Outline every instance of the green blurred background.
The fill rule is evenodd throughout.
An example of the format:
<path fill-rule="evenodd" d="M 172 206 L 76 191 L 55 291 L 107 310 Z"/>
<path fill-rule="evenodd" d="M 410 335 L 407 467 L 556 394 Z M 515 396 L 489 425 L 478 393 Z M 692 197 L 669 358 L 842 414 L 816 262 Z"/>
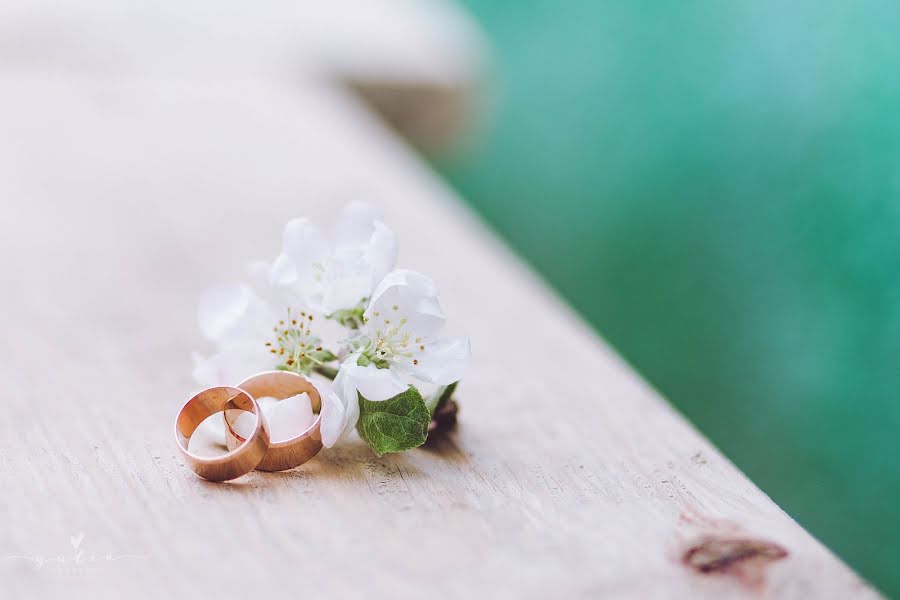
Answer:
<path fill-rule="evenodd" d="M 492 42 L 494 65 L 486 125 L 468 152 L 437 165 L 464 197 L 630 361 L 779 504 L 883 591 L 900 596 L 900 79 L 900 4 L 893 2 L 800 1 L 708 2 L 511 1 L 463 0 Z"/>

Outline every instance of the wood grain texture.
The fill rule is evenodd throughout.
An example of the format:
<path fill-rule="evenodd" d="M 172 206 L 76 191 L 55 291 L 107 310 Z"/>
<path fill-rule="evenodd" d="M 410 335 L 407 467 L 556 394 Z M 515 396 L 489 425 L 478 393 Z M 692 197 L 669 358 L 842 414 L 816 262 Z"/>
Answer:
<path fill-rule="evenodd" d="M 175 37 L 185 47 L 199 47 L 197 65 L 167 54 L 161 37 L 141 38 L 159 14 L 125 14 L 108 49 L 96 39 L 60 50 L 58 39 L 95 30 L 77 19 L 27 21 L 27 3 L 3 31 L 15 41 L 0 66 L 0 368 L 4 413 L 0 423 L 0 594 L 3 598 L 316 597 L 362 598 L 463 597 L 869 597 L 877 594 L 792 520 L 689 425 L 477 222 L 442 183 L 349 92 L 282 67 L 296 49 L 281 43 L 288 28 L 270 4 L 252 27 L 225 28 L 235 5 L 166 4 L 171 18 L 202 8 L 209 24 Z M 290 472 L 251 474 L 227 485 L 201 481 L 183 464 L 171 435 L 178 406 L 196 390 L 190 378 L 190 352 L 203 347 L 195 322 L 195 299 L 206 285 L 239 276 L 246 260 L 274 256 L 283 222 L 300 214 L 327 220 L 352 197 L 378 203 L 401 240 L 401 264 L 427 272 L 438 282 L 451 324 L 472 337 L 474 365 L 460 389 L 460 426 L 455 434 L 431 448 L 377 458 L 357 439 Z M 254 58 L 271 69 L 242 68 L 246 53 L 225 69 L 208 68 L 238 37 L 281 40 Z"/>

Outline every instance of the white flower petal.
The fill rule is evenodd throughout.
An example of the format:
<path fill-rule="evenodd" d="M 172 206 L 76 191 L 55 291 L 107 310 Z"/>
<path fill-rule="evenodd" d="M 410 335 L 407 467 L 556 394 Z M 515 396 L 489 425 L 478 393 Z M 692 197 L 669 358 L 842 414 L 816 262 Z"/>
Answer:
<path fill-rule="evenodd" d="M 217 353 L 209 357 L 203 357 L 198 354 L 194 354 L 194 365 L 193 376 L 198 383 L 207 387 L 221 385 L 233 385 L 238 382 L 257 372 L 275 369 L 276 362 L 264 346 L 261 339 L 258 343 L 250 342 L 232 344 L 224 347 Z"/>
<path fill-rule="evenodd" d="M 446 385 L 460 380 L 468 366 L 471 355 L 470 344 L 468 338 L 459 338 L 424 342 L 425 351 L 416 349 L 414 356 L 415 363 L 411 360 L 396 364 L 396 368 L 402 372 L 418 380 L 439 385 Z"/>
<path fill-rule="evenodd" d="M 221 413 L 217 413 L 207 418 L 201 422 L 191 437 L 189 444 L 189 451 L 203 455 L 207 453 L 213 456 L 227 450 L 225 439 L 225 424 L 223 419 Z"/>
<path fill-rule="evenodd" d="M 335 389 L 341 389 L 346 383 L 347 378 L 345 372 L 343 375 L 339 372 L 334 385 L 317 381 L 316 386 L 320 394 L 322 403 L 321 408 L 321 418 L 320 429 L 323 445 L 330 448 L 339 442 L 345 435 L 345 431 L 348 426 L 346 407 L 342 397 L 335 393 Z"/>
<path fill-rule="evenodd" d="M 379 217 L 377 209 L 370 204 L 358 201 L 346 204 L 334 226 L 333 235 L 335 243 L 338 248 L 359 247 L 368 243 L 373 231 L 374 223 Z"/>
<path fill-rule="evenodd" d="M 270 426 L 270 437 L 272 442 L 284 441 L 299 435 L 308 429 L 313 423 L 313 414 L 310 397 L 305 392 L 301 394 L 267 403 L 260 402 L 261 409 Z"/>
<path fill-rule="evenodd" d="M 201 329 L 206 336 L 220 345 L 232 344 L 237 342 L 254 340 L 264 342 L 270 331 L 273 323 L 277 320 L 272 308 L 244 284 L 219 286 L 211 288 L 202 294 L 198 307 L 198 321 Z"/>
<path fill-rule="evenodd" d="M 414 271 L 401 269 L 390 272 L 377 286 L 365 314 L 368 321 L 365 329 L 372 337 L 376 337 L 378 331 L 386 331 L 399 326 L 402 334 L 408 333 L 411 340 L 437 338 L 445 320 L 437 298 L 437 290 L 431 279 Z"/>
<path fill-rule="evenodd" d="M 321 261 L 329 254 L 330 248 L 320 231 L 308 218 L 295 218 L 286 224 L 283 235 L 283 251 L 301 272 L 315 263 Z"/>
<path fill-rule="evenodd" d="M 356 427 L 360 415 L 359 406 L 358 393 L 354 382 L 347 371 L 343 368 L 344 364 L 348 364 L 349 359 L 344 362 L 335 381 L 335 386 L 337 393 L 341 398 L 344 405 L 345 413 L 345 421 L 343 430 L 338 441 L 341 442 L 345 441 Z M 344 372 L 344 379 L 341 379 L 341 371 Z M 353 358 L 353 363 L 355 364 L 356 358 Z"/>
<path fill-rule="evenodd" d="M 202 293 L 199 300 L 197 316 L 201 331 L 209 339 L 215 341 L 222 339 L 245 314 L 250 300 L 250 293 L 248 288 L 241 284 L 227 284 L 209 288 Z"/>
<path fill-rule="evenodd" d="M 321 293 L 323 271 L 331 250 L 330 245 L 317 228 L 310 220 L 303 218 L 290 220 L 285 227 L 283 237 L 283 252 L 274 263 L 270 279 L 273 285 L 293 288 L 297 297 L 302 303 L 314 308 Z"/>
<path fill-rule="evenodd" d="M 378 213 L 370 205 L 358 202 L 347 205 L 335 225 L 333 245 L 308 218 L 293 219 L 285 226 L 282 253 L 275 261 L 269 274 L 269 281 L 274 286 L 291 290 L 292 304 L 298 301 L 317 312 L 329 314 L 341 309 L 354 308 L 362 299 L 371 297 L 373 288 L 395 264 L 397 253 L 396 239 L 392 231 L 376 219 Z"/>
<path fill-rule="evenodd" d="M 380 369 L 371 364 L 364 367 L 357 365 L 350 365 L 341 368 L 347 370 L 348 374 L 359 393 L 366 399 L 374 401 L 384 401 L 408 389 L 408 385 L 404 382 L 391 369 Z"/>
<path fill-rule="evenodd" d="M 327 384 L 319 388 L 323 399 L 321 428 L 323 444 L 327 447 L 331 447 L 346 440 L 356 426 L 359 416 L 359 406 L 357 389 L 348 367 L 354 365 L 359 355 L 353 355 L 343 362 L 333 384 L 333 390 Z"/>
<path fill-rule="evenodd" d="M 253 260 L 248 263 L 246 270 L 251 290 L 261 290 L 268 289 L 270 285 L 269 279 L 271 267 L 269 262 L 262 260 Z"/>
<path fill-rule="evenodd" d="M 231 427 L 234 432 L 246 439 L 251 437 L 256 427 L 257 417 L 254 413 L 248 411 L 238 410 L 236 418 L 229 414 L 228 418 L 233 420 L 231 423 Z M 263 398 L 257 398 L 258 404 L 268 420 L 268 416 L 262 402 Z M 274 439 L 272 432 L 272 423 L 269 421 L 270 431 L 270 439 Z M 231 414 L 232 411 L 225 411 Z"/>
<path fill-rule="evenodd" d="M 382 222 L 369 220 L 366 224 L 356 223 L 352 228 L 356 230 L 355 236 L 343 235 L 344 240 L 337 243 L 334 251 L 324 262 L 324 267 L 321 279 L 321 309 L 327 313 L 354 307 L 363 300 L 370 297 L 376 285 L 395 265 L 397 254 L 397 246 L 394 234 Z"/>
<path fill-rule="evenodd" d="M 297 283 L 298 275 L 296 267 L 286 253 L 282 253 L 275 259 L 268 272 L 268 283 L 273 286 L 280 286 L 284 287 L 291 286 Z"/>
<path fill-rule="evenodd" d="M 361 249 L 345 248 L 336 251 L 327 261 L 322 282 L 322 289 L 321 310 L 327 314 L 337 310 L 355 307 L 362 300 L 370 295 L 373 286 L 371 271 L 371 267 Z"/>
<path fill-rule="evenodd" d="M 366 258 L 370 265 L 371 275 L 370 292 L 393 269 L 396 264 L 398 253 L 398 246 L 396 236 L 392 230 L 379 221 L 375 221 L 373 231 L 366 250 Z"/>
<path fill-rule="evenodd" d="M 346 410 L 346 424 L 340 440 L 342 442 L 348 438 L 355 429 L 359 419 L 360 411 L 358 397 L 354 397 L 352 402 L 347 405 Z"/>

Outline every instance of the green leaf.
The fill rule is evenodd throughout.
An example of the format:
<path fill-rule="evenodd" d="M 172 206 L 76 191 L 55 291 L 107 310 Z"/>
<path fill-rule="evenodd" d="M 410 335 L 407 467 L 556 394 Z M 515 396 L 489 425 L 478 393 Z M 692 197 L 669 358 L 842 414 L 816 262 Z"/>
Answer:
<path fill-rule="evenodd" d="M 356 430 L 378 456 L 391 452 L 400 452 L 420 446 L 425 442 L 428 426 L 431 418 L 422 396 L 414 386 L 410 386 L 407 390 L 385 401 L 370 401 L 359 395 L 360 415 Z"/>

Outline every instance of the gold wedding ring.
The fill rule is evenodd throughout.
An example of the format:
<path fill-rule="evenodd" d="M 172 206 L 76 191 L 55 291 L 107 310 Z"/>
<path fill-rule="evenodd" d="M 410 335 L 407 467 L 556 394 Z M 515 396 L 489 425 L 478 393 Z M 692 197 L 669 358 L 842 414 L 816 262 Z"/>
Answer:
<path fill-rule="evenodd" d="M 315 385 L 305 377 L 296 373 L 287 371 L 269 371 L 257 374 L 239 383 L 238 387 L 245 391 L 254 398 L 273 397 L 279 401 L 306 392 L 309 396 L 315 416 L 314 422 L 304 431 L 291 439 L 270 442 L 267 453 L 255 468 L 264 471 L 279 471 L 293 468 L 304 463 L 317 454 L 323 448 L 320 430 L 321 408 L 321 396 Z M 226 411 L 224 415 L 226 427 L 226 445 L 229 449 L 236 448 L 245 443 L 245 439 L 233 429 L 236 415 Z"/>
<path fill-rule="evenodd" d="M 242 389 L 226 386 L 207 388 L 193 397 L 184 405 L 178 415 L 175 425 L 175 437 L 180 451 L 196 474 L 205 479 L 218 482 L 234 479 L 251 471 L 263 460 L 270 445 L 269 426 L 253 396 Z M 236 413 L 247 411 L 255 415 L 256 421 L 253 432 L 247 439 L 241 438 L 241 442 L 229 448 L 229 452 L 221 456 L 209 457 L 202 457 L 192 453 L 188 449 L 190 439 L 200 424 L 208 417 L 221 411 L 226 416 L 226 420 L 236 418 Z"/>

